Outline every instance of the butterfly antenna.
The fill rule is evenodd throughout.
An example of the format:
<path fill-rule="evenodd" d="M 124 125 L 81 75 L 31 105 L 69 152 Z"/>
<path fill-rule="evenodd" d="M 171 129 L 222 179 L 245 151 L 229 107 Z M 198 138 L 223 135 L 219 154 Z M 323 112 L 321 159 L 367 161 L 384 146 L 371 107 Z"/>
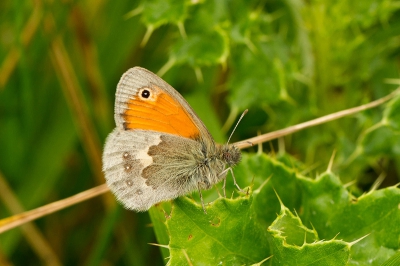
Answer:
<path fill-rule="evenodd" d="M 246 109 L 242 114 L 239 119 L 230 135 L 228 139 L 227 144 L 228 144 L 230 140 L 238 125 L 244 116 L 248 111 L 248 109 Z"/>

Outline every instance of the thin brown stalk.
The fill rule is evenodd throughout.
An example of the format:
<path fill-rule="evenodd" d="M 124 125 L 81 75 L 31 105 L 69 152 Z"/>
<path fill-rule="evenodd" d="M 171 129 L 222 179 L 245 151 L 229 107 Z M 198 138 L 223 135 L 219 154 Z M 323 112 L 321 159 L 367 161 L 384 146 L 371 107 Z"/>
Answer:
<path fill-rule="evenodd" d="M 28 46 L 33 37 L 37 31 L 39 25 L 43 14 L 40 1 L 35 1 L 35 6 L 32 13 L 27 22 L 21 34 L 21 42 L 24 47 Z M 8 53 L 1 66 L 0 71 L 0 89 L 3 89 L 9 78 L 14 70 L 16 65 L 20 58 L 21 54 L 19 47 L 13 46 Z"/>
<path fill-rule="evenodd" d="M 400 93 L 400 88 L 398 88 L 388 95 L 384 97 L 369 103 L 357 107 L 351 108 L 334 113 L 321 117 L 302 123 L 289 127 L 279 130 L 268 133 L 235 143 L 235 145 L 241 149 L 248 148 L 256 144 L 263 143 L 280 137 L 285 136 L 304 129 L 332 121 L 347 116 L 355 114 L 362 111 L 376 107 L 388 101 Z"/>
<path fill-rule="evenodd" d="M 102 185 L 92 188 L 62 200 L 57 201 L 43 206 L 32 210 L 28 211 L 9 217 L 0 220 L 0 234 L 6 231 L 26 223 L 44 216 L 66 208 L 72 205 L 85 201 L 89 199 L 103 194 L 109 190 L 106 184 L 102 184 Z"/>
<path fill-rule="evenodd" d="M 60 261 L 56 254 L 52 249 L 50 245 L 40 231 L 33 223 L 28 223 L 21 227 L 22 233 L 38 256 L 43 261 L 45 265 L 61 265 Z M 6 181 L 4 176 L 0 171 L 0 198 L 9 211 L 14 214 L 24 212 L 24 209 L 18 199 L 13 192 Z M 5 219 L 12 218 L 10 217 Z"/>
<path fill-rule="evenodd" d="M 93 104 L 94 111 L 93 113 L 97 121 L 101 122 L 102 129 L 107 130 L 112 127 L 112 116 L 113 110 L 107 98 L 105 86 L 99 67 L 99 65 L 96 46 L 93 41 L 90 34 L 87 15 L 83 9 L 78 5 L 71 10 L 71 19 L 74 31 L 77 37 L 76 39 L 81 48 L 84 71 L 91 97 L 91 100 Z"/>
<path fill-rule="evenodd" d="M 51 46 L 51 57 L 54 65 L 66 98 L 67 98 L 70 108 L 73 113 L 73 117 L 80 133 L 81 141 L 90 159 L 92 169 L 95 174 L 96 179 L 98 183 L 102 183 L 104 180 L 101 171 L 101 144 L 96 133 L 95 135 L 96 130 L 89 117 L 89 113 L 86 107 L 85 101 L 78 81 L 72 66 L 70 59 L 60 36 L 58 36 L 53 39 Z"/>

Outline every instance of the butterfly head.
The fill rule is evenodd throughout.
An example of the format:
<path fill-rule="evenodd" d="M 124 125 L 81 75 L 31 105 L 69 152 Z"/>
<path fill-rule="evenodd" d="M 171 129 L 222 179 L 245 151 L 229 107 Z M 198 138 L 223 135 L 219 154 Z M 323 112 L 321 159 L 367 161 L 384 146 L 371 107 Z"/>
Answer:
<path fill-rule="evenodd" d="M 232 166 L 234 166 L 240 162 L 241 158 L 241 154 L 239 148 L 234 145 L 230 144 L 222 145 L 222 146 L 220 150 L 220 156 L 221 160 L 225 162 L 229 167 Z"/>

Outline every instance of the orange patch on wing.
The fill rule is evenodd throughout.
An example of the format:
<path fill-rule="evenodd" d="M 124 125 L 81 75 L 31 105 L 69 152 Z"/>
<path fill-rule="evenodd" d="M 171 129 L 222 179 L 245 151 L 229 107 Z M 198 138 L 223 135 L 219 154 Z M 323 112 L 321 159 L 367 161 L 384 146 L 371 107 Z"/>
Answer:
<path fill-rule="evenodd" d="M 189 138 L 195 138 L 200 135 L 200 132 L 185 109 L 177 101 L 167 94 L 159 90 L 155 101 L 143 100 L 136 96 L 135 99 L 130 99 L 127 103 L 127 108 L 123 114 L 125 122 L 124 125 L 125 129 L 135 129 L 150 130 L 168 133 Z"/>

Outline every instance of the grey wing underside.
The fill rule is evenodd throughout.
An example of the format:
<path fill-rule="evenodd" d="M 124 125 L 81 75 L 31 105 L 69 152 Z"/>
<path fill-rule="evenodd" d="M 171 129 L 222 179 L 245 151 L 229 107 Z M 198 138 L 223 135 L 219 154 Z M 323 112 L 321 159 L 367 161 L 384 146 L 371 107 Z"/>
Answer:
<path fill-rule="evenodd" d="M 201 145 L 197 141 L 173 135 L 168 135 L 157 132 L 140 130 L 126 131 L 116 128 L 107 138 L 103 154 L 103 169 L 107 183 L 109 187 L 116 197 L 126 208 L 138 211 L 144 211 L 149 209 L 153 205 L 159 202 L 169 200 L 197 189 L 199 178 L 195 173 L 196 165 L 196 160 L 201 154 Z"/>

